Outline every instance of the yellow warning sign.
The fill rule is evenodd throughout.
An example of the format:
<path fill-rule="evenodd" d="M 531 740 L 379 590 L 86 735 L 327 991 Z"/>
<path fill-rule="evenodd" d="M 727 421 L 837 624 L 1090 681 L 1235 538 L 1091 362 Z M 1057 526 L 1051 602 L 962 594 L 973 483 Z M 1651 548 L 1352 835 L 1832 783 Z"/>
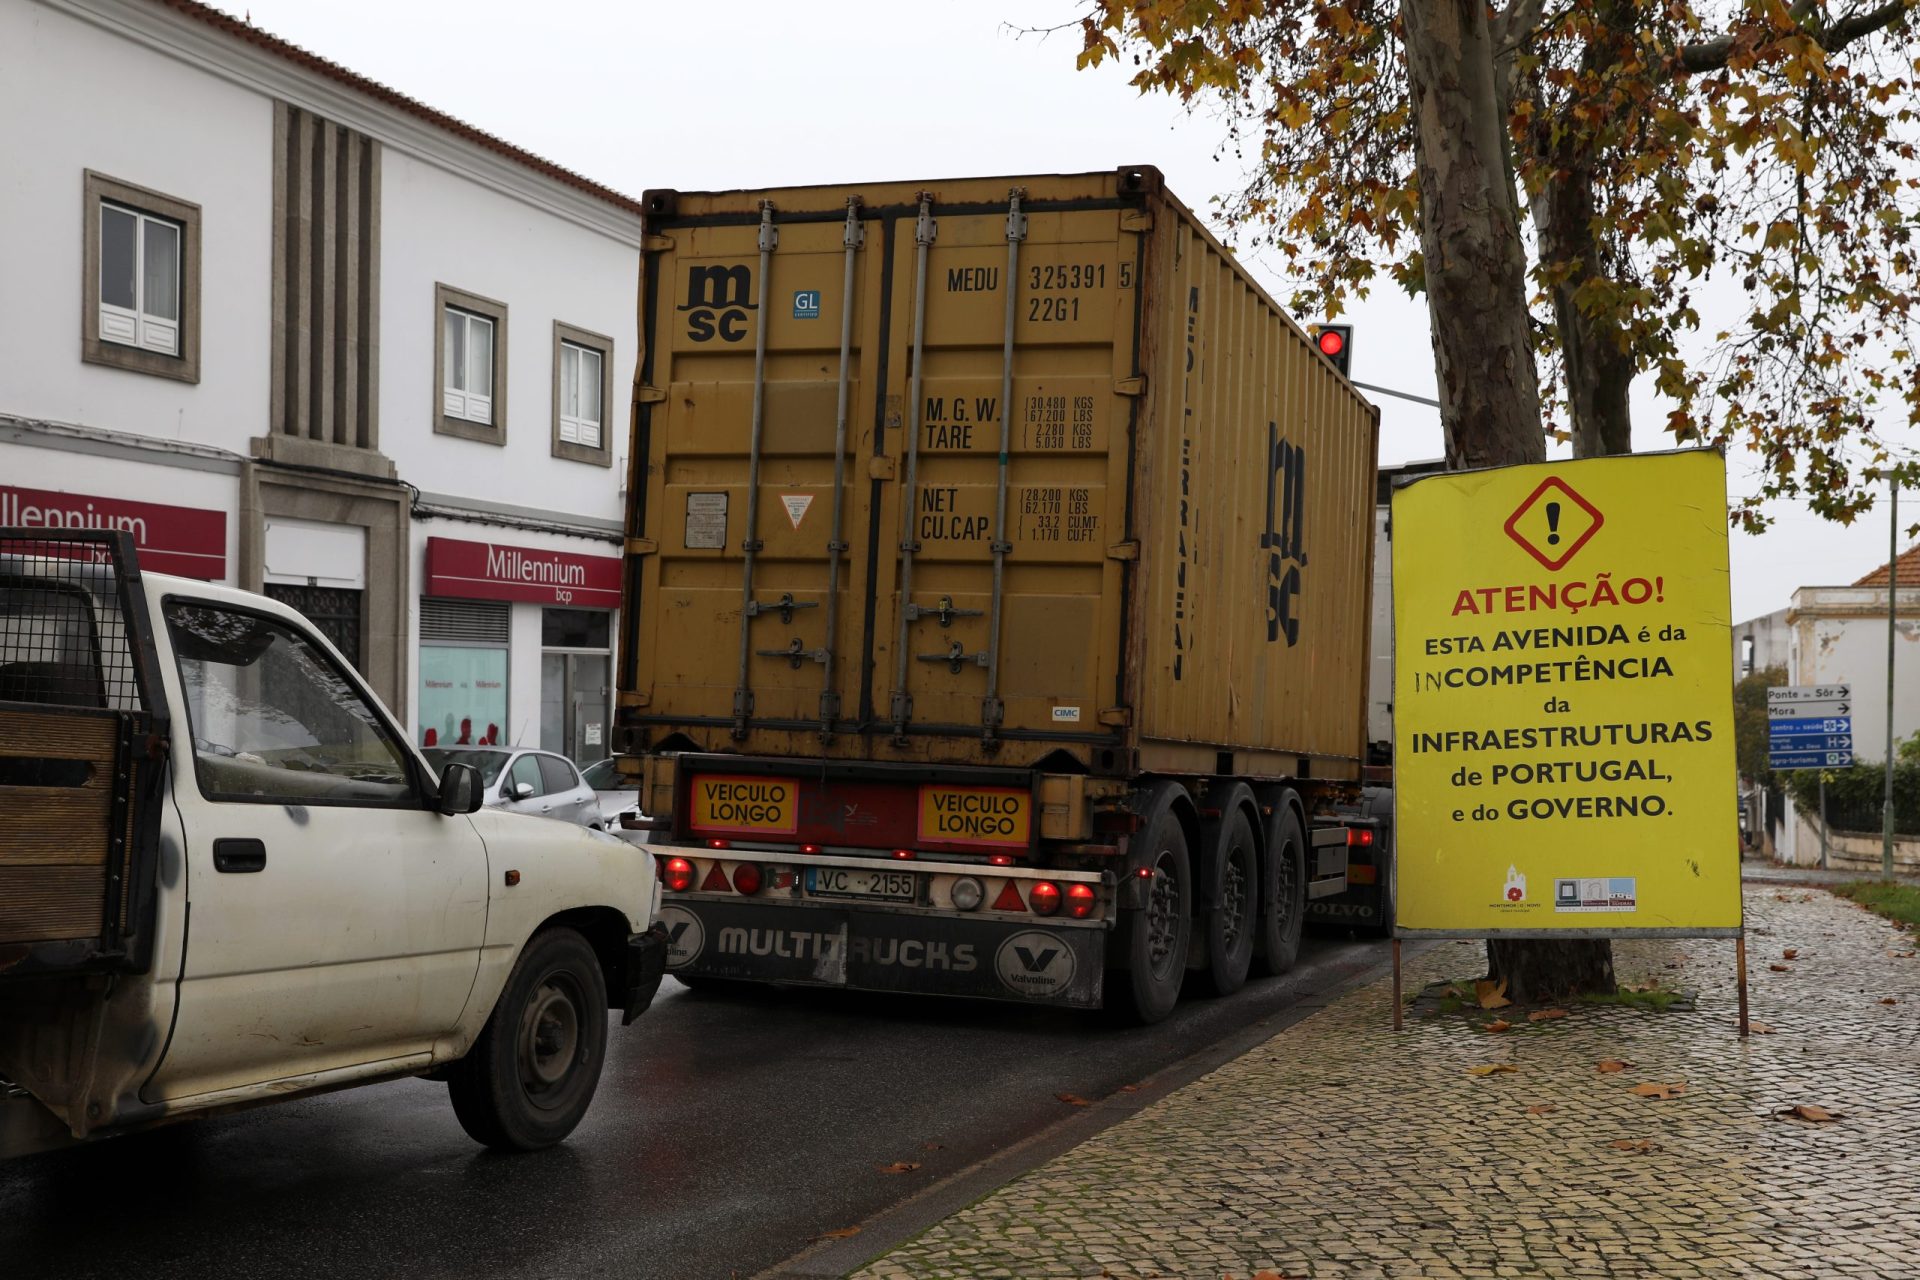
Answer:
<path fill-rule="evenodd" d="M 703 832 L 755 835 L 796 833 L 797 827 L 797 783 L 790 778 L 699 775 L 691 780 L 692 811 L 688 821 L 690 829 Z"/>
<path fill-rule="evenodd" d="M 1475 937 L 1734 932 L 1741 922 L 1731 686 L 1725 470 L 1717 452 L 1688 451 L 1426 476 L 1394 492 L 1392 515 L 1397 908 L 1401 933 Z"/>

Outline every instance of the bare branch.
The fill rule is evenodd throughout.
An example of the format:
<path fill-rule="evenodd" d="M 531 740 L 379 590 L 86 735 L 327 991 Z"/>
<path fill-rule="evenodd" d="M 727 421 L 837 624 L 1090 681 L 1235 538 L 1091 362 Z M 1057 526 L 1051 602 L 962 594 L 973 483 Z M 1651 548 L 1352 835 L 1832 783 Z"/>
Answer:
<path fill-rule="evenodd" d="M 1828 53 L 1837 52 L 1855 40 L 1883 29 L 1902 19 L 1916 5 L 1916 0 L 1889 0 L 1878 7 L 1863 13 L 1850 13 L 1826 27 L 1809 26 L 1813 5 L 1797 4 L 1792 12 L 1797 24 Z M 1735 45 L 1735 36 L 1728 34 L 1701 43 L 1685 46 L 1678 50 L 1674 60 L 1676 67 L 1687 74 L 1719 70 L 1725 66 Z"/>

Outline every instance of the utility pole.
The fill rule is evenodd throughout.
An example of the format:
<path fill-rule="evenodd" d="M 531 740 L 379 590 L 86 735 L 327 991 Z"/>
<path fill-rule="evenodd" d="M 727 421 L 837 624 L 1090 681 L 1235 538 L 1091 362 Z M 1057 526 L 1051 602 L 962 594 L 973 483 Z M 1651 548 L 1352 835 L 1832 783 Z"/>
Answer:
<path fill-rule="evenodd" d="M 1894 748 L 1895 676 L 1897 621 L 1897 595 L 1899 580 L 1898 480 L 1896 476 L 1890 482 L 1890 549 L 1889 572 L 1887 697 L 1886 702 L 1886 751 L 1884 759 L 1883 836 L 1882 870 L 1884 879 L 1892 881 L 1894 873 L 1893 847 L 1895 826 L 1894 792 L 1895 762 Z"/>

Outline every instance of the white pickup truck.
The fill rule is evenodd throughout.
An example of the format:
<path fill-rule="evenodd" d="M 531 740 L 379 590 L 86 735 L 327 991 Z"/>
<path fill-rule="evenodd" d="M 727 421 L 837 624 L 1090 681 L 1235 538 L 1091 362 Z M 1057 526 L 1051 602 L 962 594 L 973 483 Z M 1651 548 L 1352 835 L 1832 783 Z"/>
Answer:
<path fill-rule="evenodd" d="M 446 1081 L 460 1124 L 489 1147 L 527 1150 L 561 1141 L 585 1113 L 600 1077 L 612 1007 L 631 1023 L 657 991 L 666 948 L 652 858 L 615 837 L 544 819 L 483 809 L 479 774 L 452 764 L 437 778 L 345 659 L 298 612 L 251 593 L 139 572 L 129 535 L 97 531 L 0 529 L 0 1157 L 323 1090 L 419 1074 Z"/>

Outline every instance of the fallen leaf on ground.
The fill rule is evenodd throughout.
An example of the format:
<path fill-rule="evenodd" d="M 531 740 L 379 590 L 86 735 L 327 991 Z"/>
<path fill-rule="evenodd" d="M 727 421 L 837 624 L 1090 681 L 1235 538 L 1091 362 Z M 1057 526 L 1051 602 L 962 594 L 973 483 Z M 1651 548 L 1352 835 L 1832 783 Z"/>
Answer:
<path fill-rule="evenodd" d="M 1134 1093 L 1139 1091 L 1139 1085 L 1128 1084 L 1120 1086 L 1120 1092 Z"/>
<path fill-rule="evenodd" d="M 1055 1096 L 1061 1102 L 1078 1107 L 1091 1106 L 1089 1100 L 1070 1093 L 1060 1093 Z"/>
<path fill-rule="evenodd" d="M 1529 1022 L 1538 1022 L 1565 1018 L 1569 1015 L 1567 1010 L 1558 1008 L 1553 1008 L 1531 1012 L 1528 1016 Z"/>
<path fill-rule="evenodd" d="M 1775 1117 L 1791 1117 L 1815 1123 L 1831 1122 L 1846 1118 L 1845 1113 L 1835 1113 L 1813 1104 L 1797 1104 L 1797 1105 L 1774 1112 Z"/>
<path fill-rule="evenodd" d="M 1512 1024 L 1508 1021 L 1501 1019 L 1497 1019 L 1486 1024 L 1485 1030 L 1490 1033 L 1500 1033 L 1509 1030 Z"/>
<path fill-rule="evenodd" d="M 1650 1140 L 1636 1140 L 1620 1139 L 1613 1141 L 1611 1145 L 1616 1149 L 1644 1154 L 1653 1152 L 1660 1149 L 1658 1145 Z"/>
<path fill-rule="evenodd" d="M 1781 963 L 1774 963 L 1769 965 L 1769 970 L 1777 972 L 1790 972 L 1789 966 Z"/>
<path fill-rule="evenodd" d="M 1913 958 L 1916 953 L 1913 949 L 1906 951 L 1890 951 L 1888 954 L 1894 958 Z"/>
<path fill-rule="evenodd" d="M 1774 1029 L 1770 1025 L 1757 1021 L 1749 1020 L 1748 1028 L 1751 1033 L 1756 1034 L 1774 1034 Z"/>
<path fill-rule="evenodd" d="M 921 1144 L 921 1149 L 927 1151 L 943 1150 L 943 1144 L 937 1142 L 929 1141 Z"/>
<path fill-rule="evenodd" d="M 811 1238 L 812 1240 L 843 1239 L 850 1238 L 862 1232 L 862 1227 L 856 1225 L 849 1227 L 825 1231 Z"/>
<path fill-rule="evenodd" d="M 1475 996 L 1482 1009 L 1495 1009 L 1507 1006 L 1512 1002 L 1505 995 L 1508 985 L 1505 979 L 1496 982 L 1490 979 L 1482 979 L 1475 982 Z"/>
<path fill-rule="evenodd" d="M 1484 1077 L 1500 1073 L 1515 1073 L 1518 1069 L 1515 1065 L 1507 1063 L 1493 1063 L 1466 1068 L 1467 1074 Z"/>
<path fill-rule="evenodd" d="M 1634 1064 L 1621 1060 L 1607 1059 L 1597 1064 L 1597 1071 L 1601 1073 L 1616 1073 L 1621 1071 L 1626 1067 Z"/>
<path fill-rule="evenodd" d="M 1288 1278 L 1275 1272 L 1268 1270 L 1262 1270 L 1254 1275 L 1250 1280 L 1288 1280 Z"/>
<path fill-rule="evenodd" d="M 1791 961 L 1797 958 L 1798 952 L 1796 948 L 1785 948 L 1782 953 L 1782 959 Z"/>
<path fill-rule="evenodd" d="M 1897 999 L 1890 997 L 1880 999 L 1879 1003 L 1883 1005 L 1897 1005 Z"/>
<path fill-rule="evenodd" d="M 1619 984 L 1619 989 L 1624 992 L 1631 993 L 1642 993 L 1659 989 L 1656 981 L 1646 981 L 1648 982 Z"/>
<path fill-rule="evenodd" d="M 904 1174 L 918 1170 L 921 1166 L 919 1162 L 897 1161 L 887 1165 L 875 1166 L 879 1171 L 886 1174 Z"/>
<path fill-rule="evenodd" d="M 1532 1115 L 1543 1115 L 1551 1112 L 1556 1109 L 1556 1104 L 1535 1104 L 1526 1109 L 1527 1114 Z"/>
<path fill-rule="evenodd" d="M 1658 1100 L 1670 1100 L 1685 1093 L 1685 1082 L 1664 1083 L 1660 1082 L 1647 1082 L 1635 1086 L 1631 1091 L 1635 1095 Z"/>

